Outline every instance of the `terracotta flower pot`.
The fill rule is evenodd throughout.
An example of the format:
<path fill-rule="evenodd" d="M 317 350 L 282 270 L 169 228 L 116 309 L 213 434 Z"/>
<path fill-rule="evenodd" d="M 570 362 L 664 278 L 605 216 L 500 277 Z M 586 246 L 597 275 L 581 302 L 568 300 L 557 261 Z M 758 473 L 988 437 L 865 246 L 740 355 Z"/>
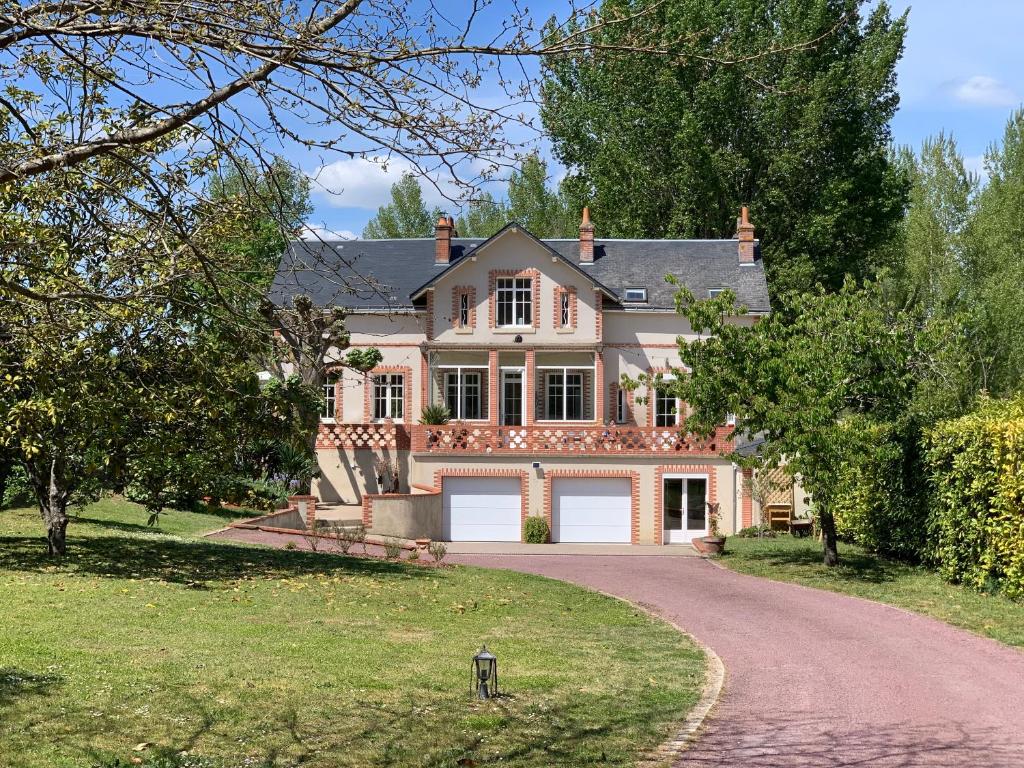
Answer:
<path fill-rule="evenodd" d="M 711 555 L 720 555 L 724 552 L 726 539 L 725 536 L 706 537 L 698 538 L 693 541 L 695 549 L 702 554 Z"/>

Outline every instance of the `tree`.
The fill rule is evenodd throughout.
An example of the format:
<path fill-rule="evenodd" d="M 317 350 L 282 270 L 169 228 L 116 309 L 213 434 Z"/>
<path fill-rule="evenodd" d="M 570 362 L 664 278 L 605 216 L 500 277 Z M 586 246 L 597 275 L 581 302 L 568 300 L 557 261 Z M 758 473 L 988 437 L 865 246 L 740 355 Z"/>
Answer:
<path fill-rule="evenodd" d="M 367 239 L 410 238 L 433 237 L 435 224 L 441 215 L 439 208 L 429 212 L 423 201 L 421 187 L 416 177 L 410 173 L 404 173 L 400 180 L 391 187 L 391 203 L 380 207 L 375 217 L 368 222 L 363 231 L 363 237 Z"/>
<path fill-rule="evenodd" d="M 558 159 L 570 170 L 566 186 L 575 211 L 586 203 L 604 231 L 616 237 L 732 237 L 740 205 L 749 204 L 763 243 L 762 251 L 774 296 L 820 284 L 837 291 L 848 273 L 858 278 L 873 274 L 880 249 L 891 238 L 904 212 L 905 181 L 889 161 L 890 122 L 898 103 L 894 70 L 903 50 L 907 15 L 893 20 L 884 1 L 863 19 L 864 0 L 787 0 L 767 4 L 759 0 L 679 0 L 633 3 L 605 0 L 599 16 L 608 19 L 627 7 L 653 11 L 639 21 L 662 39 L 665 57 L 636 56 L 614 49 L 627 27 L 597 25 L 587 36 L 593 47 L 579 54 L 545 59 L 541 114 Z M 706 59 L 682 55 L 683 49 L 697 43 L 713 53 Z"/>
<path fill-rule="evenodd" d="M 492 195 L 488 192 L 482 192 L 476 199 L 472 200 L 466 208 L 464 213 L 456 219 L 456 230 L 461 237 L 488 238 L 495 234 L 511 220 L 506 207 L 503 203 L 495 201 Z"/>
<path fill-rule="evenodd" d="M 825 565 L 835 565 L 839 558 L 833 507 L 851 455 L 865 456 L 874 451 L 878 425 L 898 425 L 902 434 L 913 434 L 917 427 L 908 408 L 918 370 L 917 324 L 913 315 L 891 312 L 876 283 L 860 289 L 850 281 L 836 294 L 820 292 L 790 295 L 784 308 L 752 325 L 733 322 L 745 309 L 735 306 L 731 290 L 712 300 L 696 301 L 687 289 L 680 287 L 676 304 L 699 339 L 679 344 L 680 359 L 687 372 L 678 371 L 673 380 L 653 380 L 652 384 L 672 391 L 691 407 L 685 428 L 698 433 L 710 433 L 732 413 L 743 433 L 765 437 L 760 460 L 770 467 L 784 463 L 789 472 L 800 475 L 804 487 L 813 497 L 816 517 L 822 533 Z"/>

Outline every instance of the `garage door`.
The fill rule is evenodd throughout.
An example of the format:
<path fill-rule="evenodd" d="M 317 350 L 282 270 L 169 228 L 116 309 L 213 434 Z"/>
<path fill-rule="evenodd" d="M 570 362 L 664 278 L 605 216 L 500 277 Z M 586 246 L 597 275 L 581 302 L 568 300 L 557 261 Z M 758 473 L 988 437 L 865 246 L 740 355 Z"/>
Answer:
<path fill-rule="evenodd" d="M 454 477 L 443 479 L 444 534 L 448 541 L 521 541 L 521 487 L 519 478 Z"/>
<path fill-rule="evenodd" d="M 631 543 L 631 482 L 629 478 L 555 478 L 552 482 L 552 540 L 558 542 Z"/>

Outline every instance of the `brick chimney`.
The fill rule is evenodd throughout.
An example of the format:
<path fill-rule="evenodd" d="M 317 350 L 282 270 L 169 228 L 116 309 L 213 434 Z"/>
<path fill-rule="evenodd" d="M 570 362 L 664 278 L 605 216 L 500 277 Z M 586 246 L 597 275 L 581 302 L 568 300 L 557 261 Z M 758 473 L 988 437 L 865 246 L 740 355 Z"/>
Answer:
<path fill-rule="evenodd" d="M 580 263 L 593 263 L 594 259 L 594 227 L 590 220 L 589 207 L 584 207 L 582 214 L 582 221 L 579 229 L 580 249 Z"/>
<path fill-rule="evenodd" d="M 747 206 L 743 206 L 737 228 L 737 236 L 739 243 L 738 251 L 740 264 L 753 264 L 755 260 L 755 227 L 749 222 L 749 211 Z"/>
<path fill-rule="evenodd" d="M 441 216 L 438 221 L 435 227 L 435 264 L 448 264 L 450 261 L 451 247 L 451 240 L 454 227 L 453 219 L 450 217 Z"/>

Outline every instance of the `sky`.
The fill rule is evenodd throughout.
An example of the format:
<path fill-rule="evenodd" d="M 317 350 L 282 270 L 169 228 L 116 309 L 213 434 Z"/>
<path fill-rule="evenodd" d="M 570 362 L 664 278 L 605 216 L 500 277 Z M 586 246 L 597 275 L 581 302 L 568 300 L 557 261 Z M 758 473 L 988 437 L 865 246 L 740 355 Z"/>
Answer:
<path fill-rule="evenodd" d="M 943 131 L 956 139 L 969 168 L 984 176 L 983 157 L 987 148 L 1001 137 L 1009 114 L 1024 102 L 1024 69 L 1017 30 L 1024 28 L 1024 0 L 919 0 L 915 4 L 902 0 L 890 0 L 894 15 L 910 10 L 908 35 L 904 57 L 898 68 L 898 87 L 902 103 L 892 125 L 894 142 L 918 148 L 924 139 Z M 388 203 L 390 186 L 402 173 L 403 165 L 394 162 L 385 174 L 378 165 L 364 159 L 345 159 L 321 167 L 304 165 L 302 169 L 323 183 L 314 185 L 313 201 L 315 209 L 308 222 L 310 229 L 344 237 L 356 237 L 380 206 Z M 543 19 L 554 13 L 564 17 L 569 0 L 541 0 L 530 5 L 534 18 Z M 426 203 L 450 210 L 453 204 L 432 188 L 424 188 Z M 500 92 L 480 94 L 485 98 L 499 98 Z M 547 156 L 548 150 L 541 141 L 540 150 Z M 504 185 L 494 187 L 500 193 Z"/>

